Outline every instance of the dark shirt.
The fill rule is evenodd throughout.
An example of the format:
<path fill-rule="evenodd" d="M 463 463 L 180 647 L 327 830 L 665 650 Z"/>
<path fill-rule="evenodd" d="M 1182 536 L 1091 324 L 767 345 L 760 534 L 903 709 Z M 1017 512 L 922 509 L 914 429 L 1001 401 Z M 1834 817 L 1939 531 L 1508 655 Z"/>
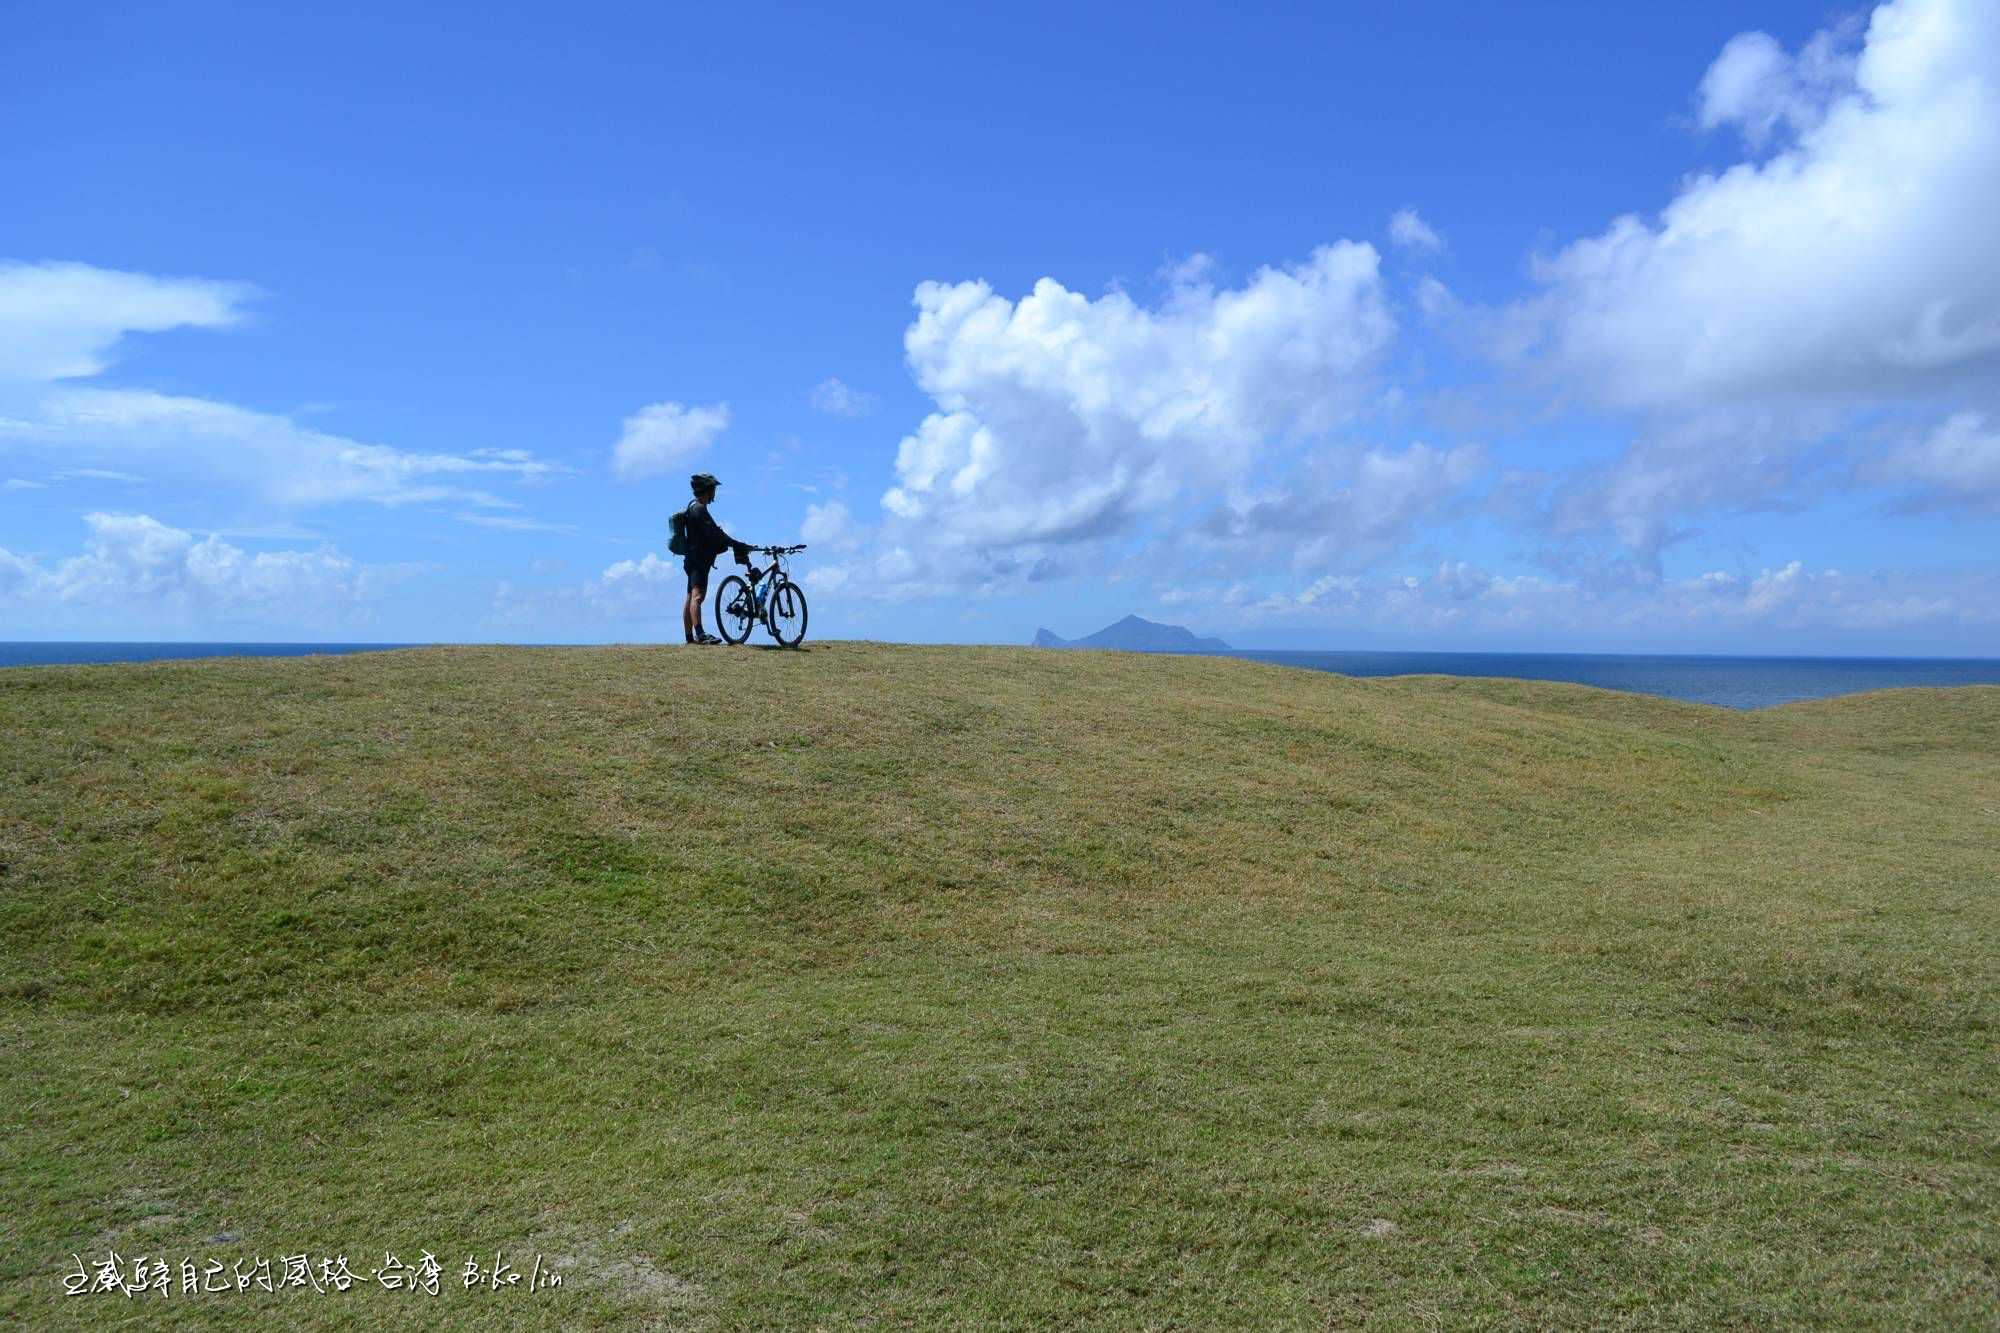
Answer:
<path fill-rule="evenodd" d="M 688 505 L 686 529 L 688 540 L 688 550 L 684 560 L 691 569 L 707 570 L 722 552 L 741 545 L 721 528 L 710 514 L 706 505 L 698 499 Z"/>

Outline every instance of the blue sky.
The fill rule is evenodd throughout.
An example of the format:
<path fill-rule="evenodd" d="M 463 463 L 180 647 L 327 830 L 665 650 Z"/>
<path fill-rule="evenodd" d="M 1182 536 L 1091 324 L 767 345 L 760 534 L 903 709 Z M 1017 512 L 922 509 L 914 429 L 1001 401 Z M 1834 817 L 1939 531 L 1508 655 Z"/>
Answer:
<path fill-rule="evenodd" d="M 1249 646 L 2000 654 L 2000 238 L 2000 9 L 1981 0 L 1901 0 L 1877 9 L 1775 4 L 1129 8 L 466 6 L 13 5 L 1 20 L 10 54 L 0 104 L 0 638 L 677 640 L 681 581 L 663 531 L 696 468 L 724 478 L 716 513 L 747 540 L 804 541 L 816 636 L 1019 642 L 1040 625 L 1077 635 L 1133 610 Z"/>

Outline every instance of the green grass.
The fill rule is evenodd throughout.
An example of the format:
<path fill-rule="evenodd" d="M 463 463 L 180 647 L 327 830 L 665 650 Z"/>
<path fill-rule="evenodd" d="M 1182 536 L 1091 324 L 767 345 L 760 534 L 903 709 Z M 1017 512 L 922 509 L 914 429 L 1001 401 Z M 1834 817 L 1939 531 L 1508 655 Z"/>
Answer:
<path fill-rule="evenodd" d="M 1745 714 L 1551 684 L 1430 678 L 1360 681 L 1220 659 L 835 644 L 800 653 L 666 649 L 433 649 L 345 657 L 5 670 L 0 686 L 0 1321 L 478 1327 L 1796 1325 L 1969 1327 L 2000 1322 L 2000 1073 L 1995 1044 L 2000 688 L 1898 691 Z M 357 1271 L 430 1248 L 453 1283 L 468 1251 L 555 1261 L 567 1284 L 545 1292 L 63 1298 L 70 1256 L 349 1254 Z"/>

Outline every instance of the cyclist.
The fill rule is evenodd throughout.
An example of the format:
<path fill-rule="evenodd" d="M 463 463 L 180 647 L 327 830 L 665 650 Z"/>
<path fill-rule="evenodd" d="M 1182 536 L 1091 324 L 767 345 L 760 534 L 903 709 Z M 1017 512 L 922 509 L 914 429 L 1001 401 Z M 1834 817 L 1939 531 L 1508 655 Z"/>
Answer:
<path fill-rule="evenodd" d="M 719 482 L 711 473 L 696 473 L 690 479 L 693 498 L 686 510 L 686 553 L 683 558 L 687 577 L 687 596 L 684 608 L 684 633 L 688 644 L 720 644 L 722 640 L 707 633 L 701 624 L 702 604 L 706 596 L 709 573 L 716 558 L 725 550 L 732 550 L 737 563 L 748 566 L 748 546 L 728 536 L 709 513 L 708 506 L 714 499 Z"/>

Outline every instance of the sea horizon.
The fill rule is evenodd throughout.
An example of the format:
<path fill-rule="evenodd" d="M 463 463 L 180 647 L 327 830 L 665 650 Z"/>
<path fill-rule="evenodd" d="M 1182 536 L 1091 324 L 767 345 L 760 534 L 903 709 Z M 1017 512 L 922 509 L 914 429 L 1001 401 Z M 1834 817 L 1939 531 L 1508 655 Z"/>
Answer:
<path fill-rule="evenodd" d="M 1683 652 L 1593 649 L 1510 649 L 1350 648 L 1328 646 L 1308 648 L 1271 648 L 1248 646 L 1217 650 L 1084 649 L 1080 651 L 1137 651 L 1170 656 L 1312 656 L 1316 655 L 1477 657 L 1662 658 L 1697 660 L 1977 663 L 2000 663 L 2000 655 L 1735 652 Z M 678 640 L 633 638 L 584 640 L 452 640 L 402 641 L 286 639 L 0 639 L 0 653 L 13 648 L 317 648 L 351 650 L 389 650 L 434 647 L 576 647 L 679 646 Z M 902 644 L 912 646 L 1033 647 L 1015 640 L 889 640 L 861 636 L 846 641 Z M 0 666 L 17 664 L 0 657 Z"/>

